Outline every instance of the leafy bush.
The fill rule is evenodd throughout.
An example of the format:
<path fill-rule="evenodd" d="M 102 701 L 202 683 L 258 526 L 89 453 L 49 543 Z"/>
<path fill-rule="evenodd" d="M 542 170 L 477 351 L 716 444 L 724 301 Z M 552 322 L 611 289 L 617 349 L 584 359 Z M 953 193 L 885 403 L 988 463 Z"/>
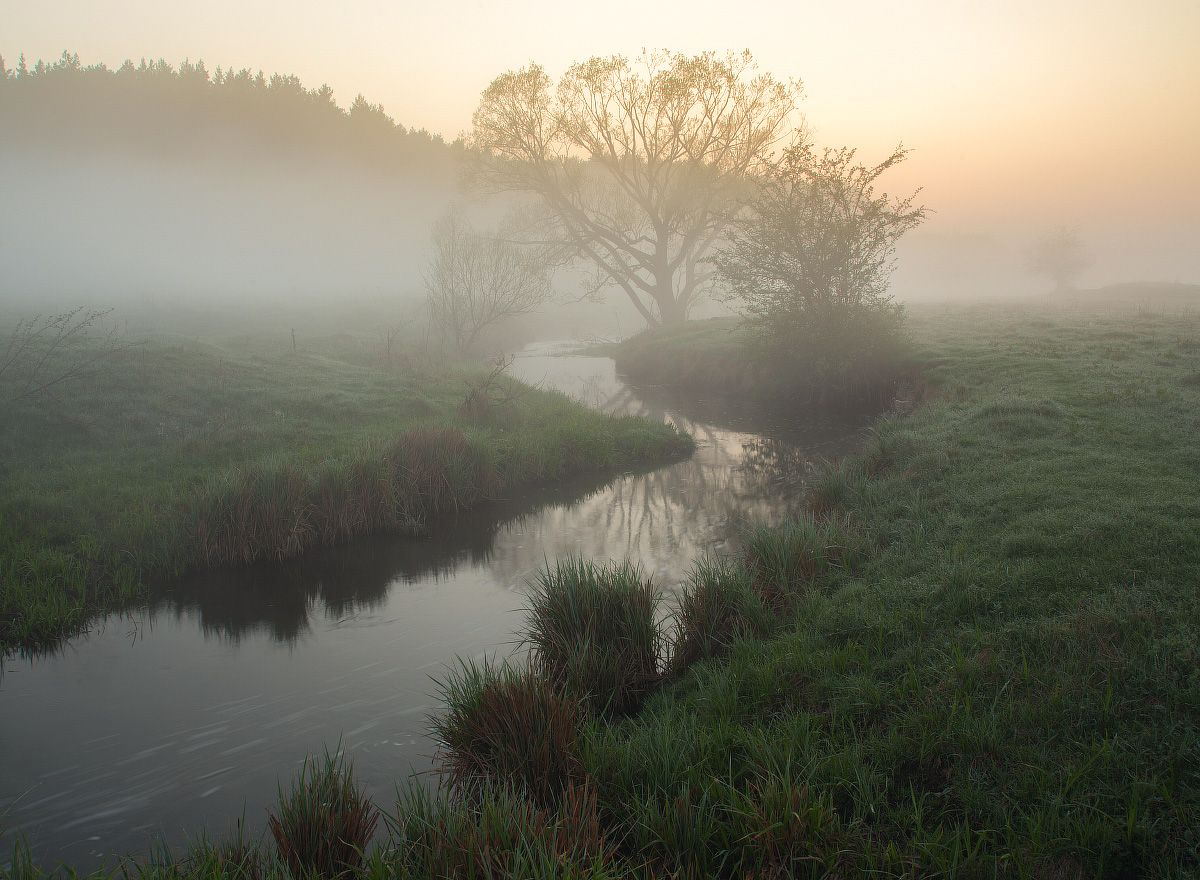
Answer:
<path fill-rule="evenodd" d="M 900 329 L 905 313 L 887 292 L 897 239 L 924 220 L 925 208 L 914 205 L 914 196 L 899 200 L 874 191 L 879 177 L 906 157 L 902 148 L 873 168 L 855 162 L 853 149 L 828 150 L 819 155 L 804 142 L 786 151 L 764 179 L 747 219 L 733 233 L 731 246 L 716 260 L 730 300 L 740 307 L 759 343 L 769 352 L 777 369 L 784 363 L 796 374 L 796 381 L 838 396 L 889 381 L 898 371 L 903 349 Z"/>

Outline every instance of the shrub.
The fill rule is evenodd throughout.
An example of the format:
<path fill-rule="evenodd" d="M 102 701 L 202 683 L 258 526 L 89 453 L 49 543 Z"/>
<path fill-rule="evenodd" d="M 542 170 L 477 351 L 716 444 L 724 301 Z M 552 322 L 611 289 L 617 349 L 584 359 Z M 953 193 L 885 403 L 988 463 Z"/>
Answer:
<path fill-rule="evenodd" d="M 750 329 L 777 368 L 791 369 L 798 383 L 818 390 L 822 397 L 860 397 L 878 392 L 890 396 L 903 369 L 902 308 L 887 291 L 898 239 L 923 221 L 926 209 L 913 203 L 915 195 L 900 200 L 874 189 L 884 172 L 903 161 L 907 153 L 900 148 L 876 167 L 857 163 L 853 149 L 826 150 L 819 155 L 804 141 L 786 149 L 765 176 L 745 221 L 732 231 L 730 246 L 717 259 L 720 275 L 733 300 L 745 314 Z"/>
<path fill-rule="evenodd" d="M 313 875 L 324 878 L 342 877 L 361 868 L 366 848 L 374 833 L 379 817 L 378 808 L 356 787 L 351 767 L 340 752 L 333 755 L 326 753 L 322 761 L 307 758 L 289 793 L 280 792 L 277 811 L 268 816 L 268 826 L 281 859 L 296 878 Z"/>
<path fill-rule="evenodd" d="M 633 712 L 660 677 L 660 662 L 664 641 L 656 620 L 657 592 L 638 567 L 627 562 L 600 564 L 570 556 L 541 571 L 532 585 L 528 620 L 522 634 L 536 672 L 598 714 Z"/>
<path fill-rule="evenodd" d="M 565 789 L 583 778 L 578 749 L 580 710 L 576 701 L 555 691 L 551 685 L 527 669 L 517 669 L 505 663 L 496 666 L 465 661 L 439 684 L 448 711 L 431 720 L 439 751 L 438 764 L 453 789 L 465 793 L 495 784 L 512 785 L 525 790 L 538 804 L 553 804 Z"/>

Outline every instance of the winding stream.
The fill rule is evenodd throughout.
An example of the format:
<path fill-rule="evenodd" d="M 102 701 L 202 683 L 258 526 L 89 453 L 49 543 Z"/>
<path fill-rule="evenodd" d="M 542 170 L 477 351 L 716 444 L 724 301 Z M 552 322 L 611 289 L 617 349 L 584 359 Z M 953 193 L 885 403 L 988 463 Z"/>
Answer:
<path fill-rule="evenodd" d="M 431 678 L 455 658 L 507 652 L 519 621 L 525 583 L 545 560 L 569 553 L 636 560 L 666 590 L 678 584 L 700 552 L 728 548 L 746 521 L 776 521 L 787 513 L 816 462 L 853 449 L 870 417 L 846 418 L 814 413 L 777 412 L 745 402 L 660 389 L 635 389 L 620 380 L 609 358 L 554 355 L 553 346 L 537 345 L 523 351 L 511 371 L 529 383 L 562 390 L 600 409 L 667 420 L 694 434 L 698 447 L 691 459 L 642 474 L 573 480 L 495 502 L 437 524 L 429 537 L 364 540 L 289 563 L 198 575 L 175 585 L 142 610 L 108 617 L 52 655 L 8 661 L 0 678 L 0 831 L 0 853 L 7 854 L 15 833 L 25 834 L 40 861 L 89 867 L 116 854 L 146 852 L 154 839 L 178 845 L 206 829 L 210 837 L 226 832 L 241 815 L 255 833 L 265 826 L 265 810 L 307 754 L 341 743 L 353 757 L 358 777 L 381 806 L 391 806 L 397 783 L 431 766 L 426 716 L 436 708 Z"/>

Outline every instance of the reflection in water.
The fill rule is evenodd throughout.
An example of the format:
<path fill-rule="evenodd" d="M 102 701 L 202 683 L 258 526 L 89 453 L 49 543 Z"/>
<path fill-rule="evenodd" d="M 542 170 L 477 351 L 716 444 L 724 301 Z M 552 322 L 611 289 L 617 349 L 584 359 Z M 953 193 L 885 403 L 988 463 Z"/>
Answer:
<path fill-rule="evenodd" d="M 513 370 L 527 381 L 564 390 L 598 409 L 671 421 L 697 438 L 697 452 L 685 462 L 610 480 L 584 478 L 522 493 L 431 524 L 428 536 L 364 540 L 289 563 L 194 575 L 174 585 L 143 610 L 111 617 L 55 654 L 9 664 L 0 683 L 0 822 L 29 836 L 40 856 L 85 865 L 106 854 L 145 850 L 154 835 L 177 845 L 202 828 L 218 834 L 244 813 L 251 828 L 260 828 L 279 779 L 288 777 L 305 755 L 339 741 L 353 754 L 359 776 L 379 804 L 391 803 L 397 781 L 430 766 L 426 714 L 434 709 L 430 677 L 455 657 L 508 651 L 527 580 L 547 560 L 568 553 L 638 560 L 664 589 L 678 585 L 697 554 L 730 546 L 745 522 L 779 520 L 795 502 L 815 461 L 846 451 L 865 422 L 811 413 L 783 413 L 744 402 L 631 387 L 620 381 L 607 358 L 552 357 L 547 349 L 532 349 L 519 358 Z"/>

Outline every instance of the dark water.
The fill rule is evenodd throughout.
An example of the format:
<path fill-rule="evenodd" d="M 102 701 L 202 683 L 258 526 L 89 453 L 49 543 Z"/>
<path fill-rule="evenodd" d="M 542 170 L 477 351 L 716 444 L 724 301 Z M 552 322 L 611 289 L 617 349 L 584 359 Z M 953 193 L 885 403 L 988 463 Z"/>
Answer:
<path fill-rule="evenodd" d="M 432 679 L 456 656 L 477 657 L 510 651 L 526 581 L 546 559 L 569 553 L 638 560 L 666 591 L 676 586 L 700 552 L 728 548 L 743 522 L 781 519 L 795 500 L 815 462 L 852 449 L 869 419 L 775 411 L 743 402 L 627 386 L 607 358 L 556 357 L 544 346 L 527 349 L 512 368 L 525 381 L 563 390 L 598 408 L 668 420 L 693 433 L 699 446 L 691 459 L 646 473 L 576 480 L 519 495 L 434 524 L 428 537 L 362 541 L 287 564 L 205 574 L 180 583 L 138 612 L 110 616 L 51 656 L 9 661 L 0 680 L 0 829 L 7 828 L 0 850 L 6 853 L 16 832 L 27 836 L 41 860 L 89 866 L 114 854 L 145 852 L 156 838 L 177 845 L 202 831 L 221 834 L 241 815 L 255 831 L 264 827 L 266 808 L 306 755 L 341 742 L 377 803 L 390 807 L 397 783 L 431 766 L 426 715 L 436 709 Z"/>

